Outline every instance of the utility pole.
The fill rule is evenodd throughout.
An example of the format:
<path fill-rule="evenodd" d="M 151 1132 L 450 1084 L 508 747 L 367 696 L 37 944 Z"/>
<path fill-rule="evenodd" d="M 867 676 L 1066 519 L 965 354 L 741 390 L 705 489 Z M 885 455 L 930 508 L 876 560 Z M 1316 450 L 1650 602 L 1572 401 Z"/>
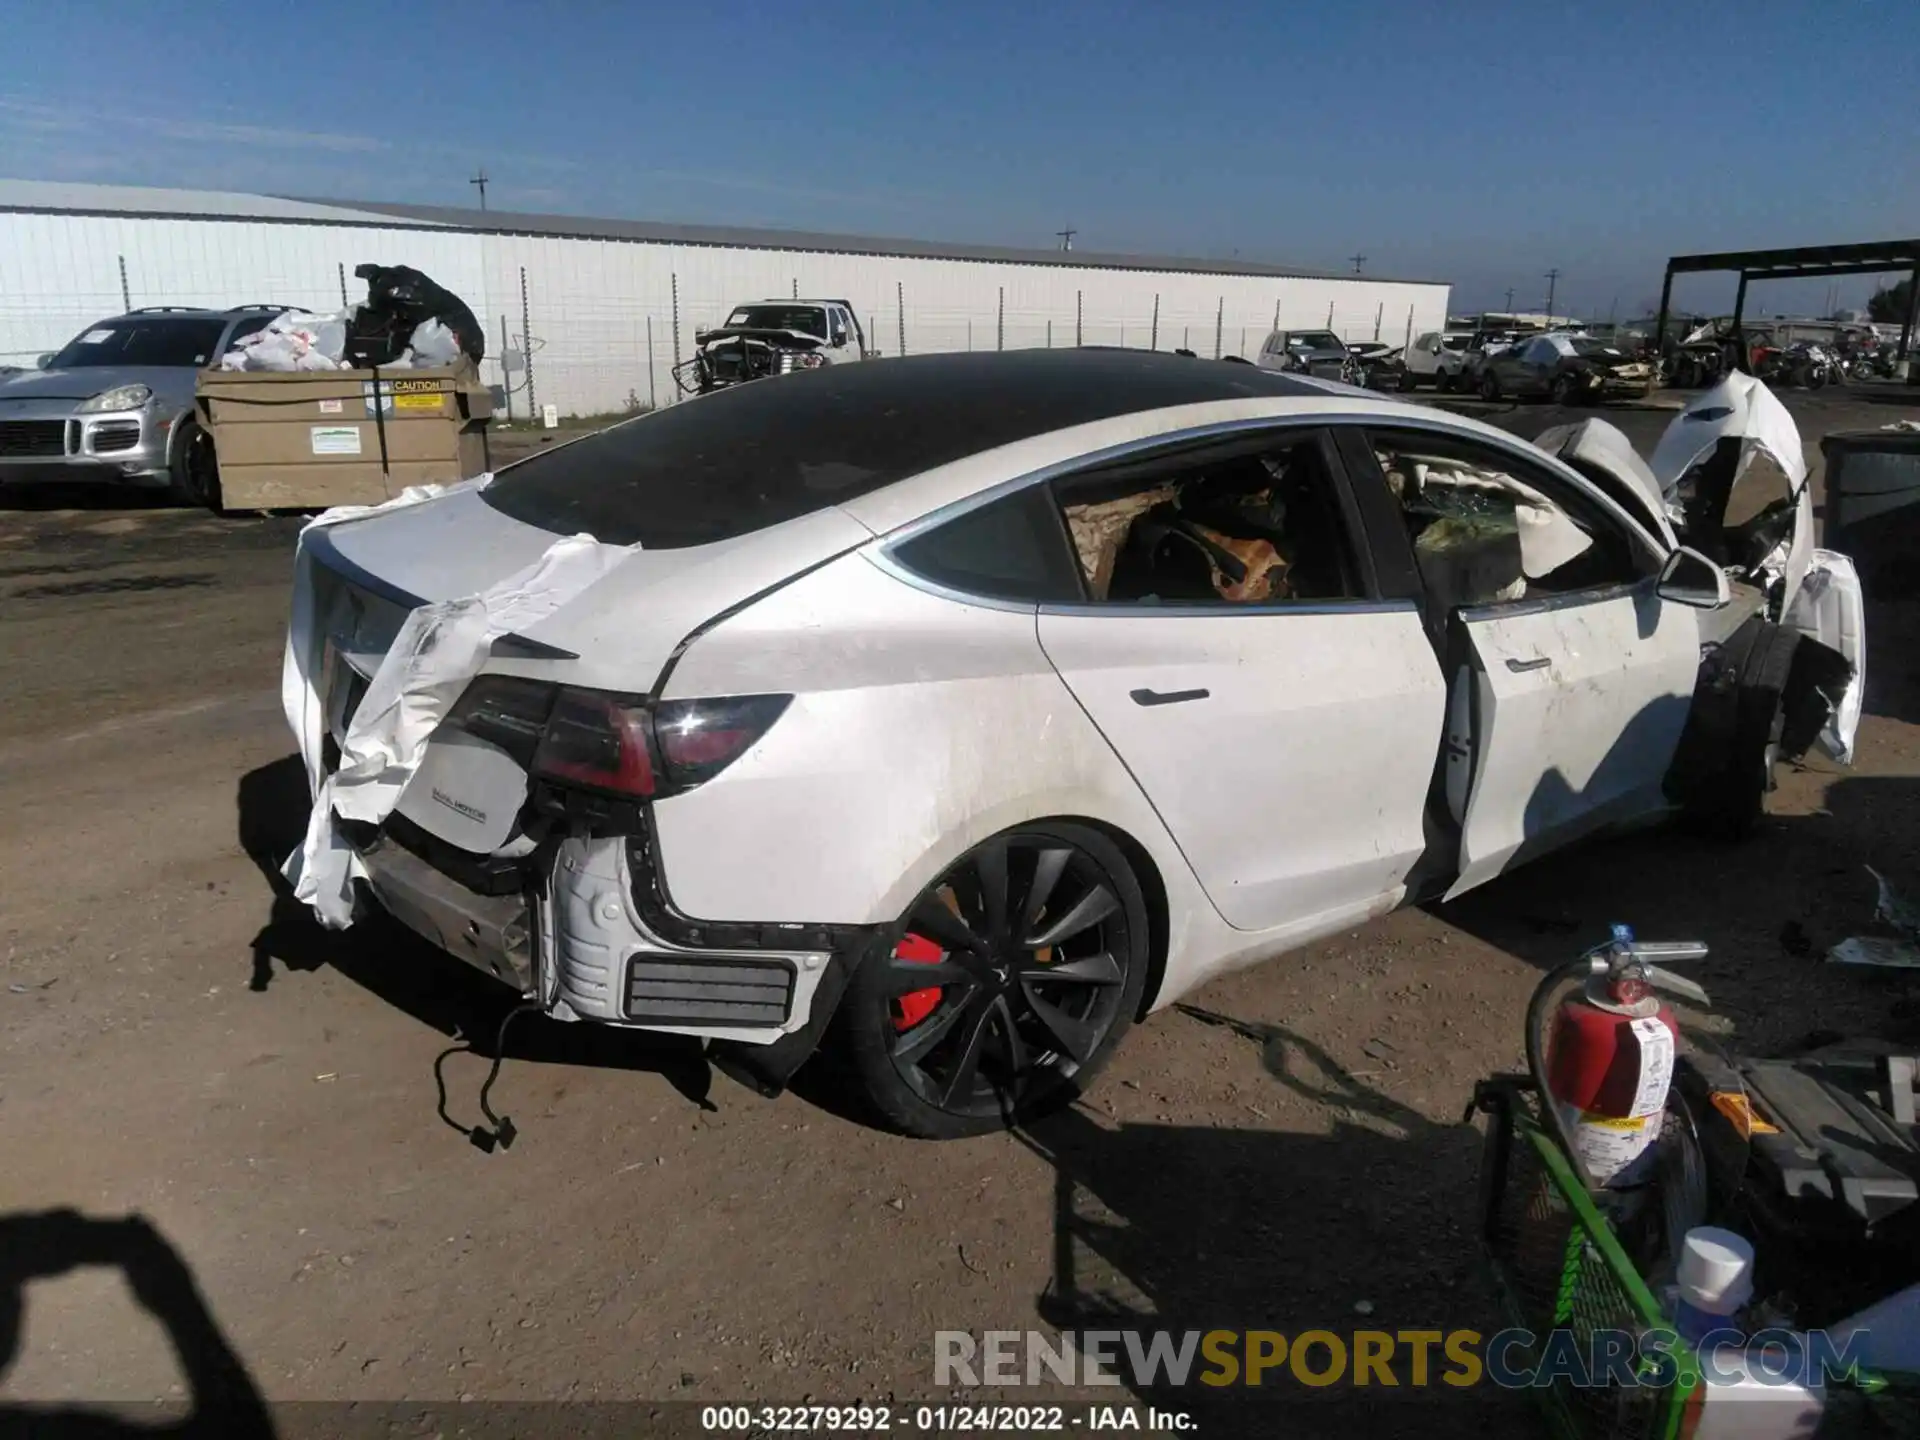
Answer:
<path fill-rule="evenodd" d="M 1073 238 L 1078 234 L 1077 229 L 1068 228 L 1054 233 L 1062 241 L 1060 248 L 1063 252 L 1071 251 Z"/>
<path fill-rule="evenodd" d="M 480 209 L 484 212 L 487 208 L 486 201 L 486 188 L 490 178 L 482 168 L 468 182 L 478 188 Z"/>
<path fill-rule="evenodd" d="M 1554 322 L 1554 299 L 1557 280 L 1561 272 L 1557 267 L 1545 272 L 1545 276 L 1549 281 L 1549 286 L 1546 305 L 1547 321 L 1550 328 Z"/>
<path fill-rule="evenodd" d="M 1510 319 L 1513 314 L 1513 299 L 1515 292 L 1514 287 L 1508 287 L 1505 292 L 1506 300 L 1506 313 Z"/>
<path fill-rule="evenodd" d="M 1353 273 L 1357 275 L 1361 274 L 1363 266 L 1368 257 L 1363 253 L 1357 253 L 1348 257 L 1353 263 Z"/>

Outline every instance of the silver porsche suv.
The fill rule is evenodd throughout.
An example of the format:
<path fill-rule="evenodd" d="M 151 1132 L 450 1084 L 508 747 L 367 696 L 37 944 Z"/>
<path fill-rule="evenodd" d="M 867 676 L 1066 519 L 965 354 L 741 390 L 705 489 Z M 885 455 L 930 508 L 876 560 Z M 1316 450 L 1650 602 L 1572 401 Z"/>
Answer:
<path fill-rule="evenodd" d="M 0 481 L 87 481 L 169 488 L 189 503 L 206 503 L 215 464 L 210 442 L 193 418 L 197 375 L 245 337 L 263 328 L 287 307 L 251 304 L 223 311 L 180 307 L 148 307 L 91 325 L 59 351 L 40 357 L 37 368 L 0 378 Z"/>

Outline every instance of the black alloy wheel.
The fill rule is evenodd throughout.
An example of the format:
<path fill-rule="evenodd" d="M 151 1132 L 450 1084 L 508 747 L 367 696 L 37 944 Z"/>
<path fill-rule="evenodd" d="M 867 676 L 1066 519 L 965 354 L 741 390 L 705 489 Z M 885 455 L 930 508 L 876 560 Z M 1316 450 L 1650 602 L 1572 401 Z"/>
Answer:
<path fill-rule="evenodd" d="M 912 1135 L 951 1139 L 1011 1127 L 1075 1099 L 1112 1052 L 1140 1005 L 1147 972 L 1148 922 L 1141 889 L 1119 848 L 1098 831 L 1061 821 L 1022 827 L 984 841 L 958 860 L 915 901 L 896 928 L 888 953 L 872 955 L 858 968 L 842 1012 L 855 1067 L 872 1102 L 889 1123 Z"/>
<path fill-rule="evenodd" d="M 185 420 L 175 438 L 174 451 L 170 466 L 172 494 L 183 503 L 205 508 L 217 514 L 222 510 L 222 499 L 215 449 L 211 435 L 194 420 Z"/>
<path fill-rule="evenodd" d="M 1500 398 L 1500 390 L 1497 379 L 1490 369 L 1482 372 L 1478 384 L 1478 394 L 1483 401 L 1494 401 Z"/>

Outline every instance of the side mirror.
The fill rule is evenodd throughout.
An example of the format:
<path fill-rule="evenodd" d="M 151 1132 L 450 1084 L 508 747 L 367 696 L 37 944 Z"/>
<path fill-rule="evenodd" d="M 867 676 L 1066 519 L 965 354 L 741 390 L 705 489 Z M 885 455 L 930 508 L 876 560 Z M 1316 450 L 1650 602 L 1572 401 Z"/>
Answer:
<path fill-rule="evenodd" d="M 831 344 L 836 348 L 840 348 L 845 346 L 848 338 L 847 333 L 843 330 L 837 330 L 833 332 Z"/>
<path fill-rule="evenodd" d="M 1728 604 L 1731 598 L 1730 586 L 1725 571 L 1699 551 L 1680 546 L 1669 555 L 1660 572 L 1656 591 L 1661 599 L 1694 608 L 1715 609 Z"/>
<path fill-rule="evenodd" d="M 46 352 L 37 356 L 35 362 L 35 369 L 44 370 L 50 366 L 55 357 L 55 352 Z"/>

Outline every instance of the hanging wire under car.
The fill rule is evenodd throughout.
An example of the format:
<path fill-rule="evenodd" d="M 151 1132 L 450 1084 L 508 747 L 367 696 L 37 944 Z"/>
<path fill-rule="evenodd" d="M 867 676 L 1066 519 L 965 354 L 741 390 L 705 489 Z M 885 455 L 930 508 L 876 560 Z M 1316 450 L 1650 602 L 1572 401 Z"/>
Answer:
<path fill-rule="evenodd" d="M 497 1115 L 490 1106 L 490 1093 L 500 1073 L 505 1056 L 505 1045 L 507 1034 L 514 1021 L 522 1015 L 541 1011 L 545 1008 L 540 1001 L 529 1001 L 517 1005 L 504 1016 L 496 1033 L 494 1052 L 488 1072 L 479 1093 L 479 1105 L 486 1122 L 492 1126 L 477 1124 L 467 1131 L 469 1142 L 485 1153 L 492 1153 L 496 1147 L 504 1151 L 511 1146 L 518 1133 L 509 1116 Z"/>

